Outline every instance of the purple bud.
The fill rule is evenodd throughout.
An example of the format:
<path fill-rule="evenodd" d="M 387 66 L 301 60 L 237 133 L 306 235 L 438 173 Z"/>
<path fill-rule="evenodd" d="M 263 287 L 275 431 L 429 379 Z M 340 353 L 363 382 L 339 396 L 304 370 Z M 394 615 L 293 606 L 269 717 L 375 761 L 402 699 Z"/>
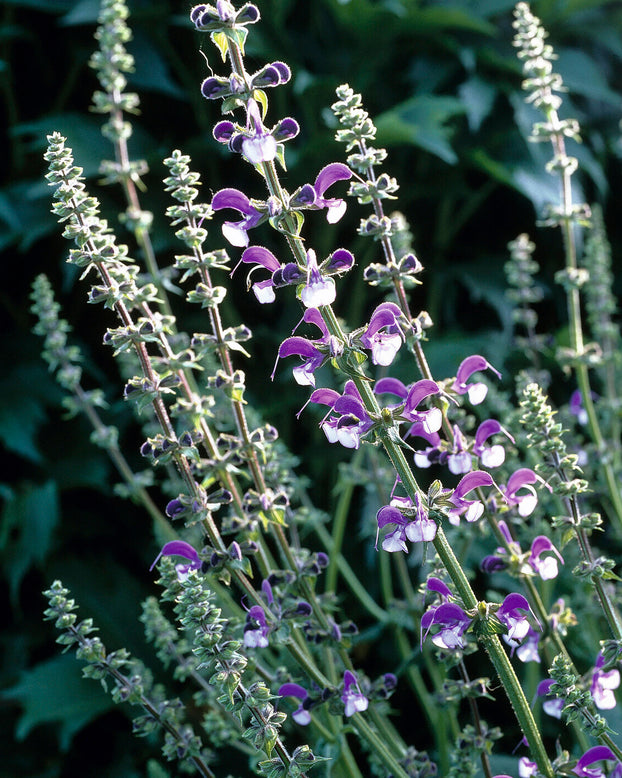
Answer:
<path fill-rule="evenodd" d="M 199 18 L 203 13 L 206 9 L 206 4 L 201 4 L 193 7 L 190 12 L 190 20 L 196 24 Z"/>
<path fill-rule="evenodd" d="M 251 80 L 251 85 L 253 89 L 277 86 L 281 81 L 281 77 L 279 71 L 271 65 L 267 65 L 254 75 Z"/>
<path fill-rule="evenodd" d="M 280 82 L 283 84 L 288 82 L 291 77 L 291 71 L 289 67 L 286 63 L 279 61 L 271 63 L 274 68 L 278 70 L 280 78 Z"/>
<path fill-rule="evenodd" d="M 508 565 L 506 560 L 498 556 L 490 555 L 483 558 L 480 564 L 480 568 L 483 572 L 492 573 L 506 569 Z"/>
<path fill-rule="evenodd" d="M 215 77 L 208 77 L 203 82 L 201 86 L 201 94 L 207 99 L 217 99 L 225 96 L 229 94 L 231 90 L 227 80 Z"/>
<path fill-rule="evenodd" d="M 222 121 L 215 125 L 213 132 L 213 136 L 215 140 L 221 143 L 228 143 L 232 138 L 236 131 L 236 127 L 231 121 Z"/>
<path fill-rule="evenodd" d="M 180 500 L 176 498 L 170 501 L 167 505 L 165 509 L 166 514 L 169 518 L 173 519 L 177 517 L 186 510 L 185 506 L 181 502 Z"/>
<path fill-rule="evenodd" d="M 273 136 L 277 142 L 284 141 L 294 138 L 299 134 L 300 128 L 297 122 L 292 117 L 285 117 L 273 128 L 272 133 Z"/>
<path fill-rule="evenodd" d="M 314 204 L 317 198 L 316 192 L 314 188 L 311 184 L 305 184 L 300 189 L 291 199 L 290 204 L 294 207 L 299 207 L 310 206 Z"/>
<path fill-rule="evenodd" d="M 260 17 L 259 11 L 256 6 L 249 3 L 241 8 L 236 17 L 236 24 L 245 24 L 256 23 Z"/>
<path fill-rule="evenodd" d="M 317 558 L 318 565 L 323 569 L 327 567 L 329 563 L 329 558 L 327 554 L 323 552 L 318 552 L 316 556 Z"/>

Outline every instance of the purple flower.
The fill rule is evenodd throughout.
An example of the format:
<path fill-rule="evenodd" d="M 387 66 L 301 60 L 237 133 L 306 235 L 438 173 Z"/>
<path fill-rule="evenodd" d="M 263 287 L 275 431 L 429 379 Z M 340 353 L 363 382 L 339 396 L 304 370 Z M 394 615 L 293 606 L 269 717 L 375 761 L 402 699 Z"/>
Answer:
<path fill-rule="evenodd" d="M 346 211 L 346 204 L 343 199 L 325 198 L 324 195 L 330 186 L 340 180 L 349 180 L 353 173 L 344 163 L 331 163 L 323 168 L 319 173 L 313 185 L 307 183 L 293 194 L 290 200 L 290 207 L 297 209 L 327 209 L 327 221 L 332 224 L 338 222 Z"/>
<path fill-rule="evenodd" d="M 424 449 L 419 449 L 414 452 L 414 462 L 417 467 L 422 468 L 428 468 L 433 464 L 439 461 L 441 457 L 441 439 L 437 432 L 431 433 L 427 432 L 421 422 L 417 422 L 411 426 L 408 432 L 408 436 L 419 437 L 427 441 L 430 445 Z"/>
<path fill-rule="evenodd" d="M 502 445 L 498 444 L 487 446 L 484 445 L 489 438 L 498 433 L 503 433 L 514 444 L 514 438 L 501 426 L 499 422 L 493 419 L 488 419 L 481 423 L 476 432 L 473 453 L 480 458 L 480 462 L 484 467 L 491 468 L 500 466 L 505 460 L 505 450 Z"/>
<path fill-rule="evenodd" d="M 214 211 L 226 208 L 231 208 L 240 212 L 244 216 L 240 222 L 225 222 L 222 227 L 223 236 L 233 245 L 239 247 L 246 247 L 249 243 L 247 231 L 267 219 L 267 214 L 257 209 L 243 192 L 232 188 L 225 188 L 215 194 L 212 200 L 212 207 Z"/>
<path fill-rule="evenodd" d="M 540 664 L 541 660 L 538 649 L 541 633 L 534 631 L 531 626 L 530 626 L 525 639 L 516 649 L 516 654 L 521 662 L 527 663 L 533 661 Z"/>
<path fill-rule="evenodd" d="M 297 710 L 293 712 L 292 717 L 298 724 L 305 726 L 311 722 L 311 715 L 309 711 L 309 707 L 310 699 L 307 690 L 303 687 L 294 683 L 286 683 L 281 686 L 277 692 L 278 696 L 283 697 L 291 696 L 299 699 L 301 703 Z"/>
<path fill-rule="evenodd" d="M 620 672 L 615 668 L 608 671 L 603 671 L 602 669 L 605 663 L 604 656 L 599 652 L 596 662 L 592 677 L 590 692 L 597 708 L 606 710 L 613 709 L 616 705 L 616 700 L 613 690 L 618 688 L 620 681 Z"/>
<path fill-rule="evenodd" d="M 526 757 L 521 757 L 518 762 L 518 770 L 519 778 L 529 778 L 537 774 L 537 763 L 530 760 Z"/>
<path fill-rule="evenodd" d="M 244 156 L 251 164 L 258 164 L 271 161 L 276 157 L 277 151 L 277 143 L 271 132 L 265 128 L 261 119 L 259 108 L 255 100 L 252 99 L 247 102 L 247 125 L 252 133 L 251 137 L 245 137 L 241 142 L 241 149 Z"/>
<path fill-rule="evenodd" d="M 488 473 L 478 470 L 467 474 L 460 481 L 451 495 L 450 500 L 456 507 L 449 512 L 449 519 L 452 524 L 457 525 L 462 514 L 467 522 L 473 522 L 478 520 L 482 515 L 484 511 L 484 504 L 479 500 L 467 500 L 464 496 L 473 490 L 481 487 L 494 485 L 494 481 Z"/>
<path fill-rule="evenodd" d="M 263 608 L 259 605 L 253 605 L 249 610 L 246 617 L 246 623 L 244 629 L 244 646 L 255 648 L 268 646 L 268 636 L 270 631 Z"/>
<path fill-rule="evenodd" d="M 496 614 L 500 621 L 507 627 L 508 631 L 507 636 L 509 640 L 517 642 L 521 641 L 527 634 L 529 630 L 529 623 L 527 619 L 527 614 L 531 612 L 529 604 L 523 595 L 516 593 L 508 594 Z"/>
<path fill-rule="evenodd" d="M 233 273 L 241 263 L 255 265 L 249 272 L 247 279 L 247 285 L 250 286 L 250 278 L 257 268 L 263 267 L 271 273 L 269 278 L 252 284 L 253 291 L 258 301 L 263 304 L 275 301 L 275 295 L 274 291 L 275 283 L 274 279 L 277 274 L 283 275 L 284 270 L 287 266 L 282 266 L 272 252 L 265 248 L 260 246 L 251 246 L 244 251 L 240 260 L 232 272 Z"/>
<path fill-rule="evenodd" d="M 300 293 L 300 298 L 305 306 L 308 308 L 312 307 L 316 308 L 323 305 L 330 305 L 336 299 L 336 292 L 335 283 L 332 278 L 322 276 L 318 266 L 315 252 L 311 248 L 307 252 L 307 281 Z"/>
<path fill-rule="evenodd" d="M 385 302 L 376 307 L 364 332 L 360 339 L 364 347 L 372 351 L 372 361 L 374 365 L 388 366 L 392 363 L 402 343 L 405 339 L 400 327 L 400 322 L 405 320 L 401 310 L 395 303 Z"/>
<path fill-rule="evenodd" d="M 536 490 L 530 485 L 541 479 L 530 469 L 526 468 L 520 468 L 509 478 L 506 486 L 502 490 L 508 505 L 517 507 L 519 515 L 523 517 L 529 516 L 536 507 L 538 500 Z M 520 489 L 526 490 L 526 493 L 518 495 Z"/>
<path fill-rule="evenodd" d="M 347 718 L 357 713 L 365 711 L 368 707 L 369 701 L 365 695 L 361 691 L 355 675 L 347 669 L 344 673 L 344 690 L 341 696 L 341 699 L 345 707 L 344 714 Z"/>
<path fill-rule="evenodd" d="M 430 518 L 425 512 L 417 495 L 415 504 L 408 498 L 394 498 L 389 505 L 382 507 L 377 514 L 378 531 L 388 525 L 395 525 L 396 529 L 384 536 L 382 544 L 383 549 L 390 552 L 401 551 L 407 552 L 406 538 L 412 542 L 424 542 L 431 541 L 435 538 L 437 530 L 436 522 Z"/>
<path fill-rule="evenodd" d="M 423 379 L 407 387 L 397 379 L 388 377 L 377 381 L 374 390 L 375 394 L 392 393 L 405 400 L 401 414 L 404 419 L 414 424 L 420 422 L 427 433 L 436 433 L 442 425 L 442 412 L 438 407 L 423 411 L 417 411 L 418 405 L 429 396 L 440 393 L 440 388 L 436 382 L 427 379 Z"/>
<path fill-rule="evenodd" d="M 583 403 L 582 393 L 578 389 L 572 392 L 569 403 L 569 412 L 577 417 L 577 422 L 581 425 L 586 425 L 588 422 L 588 415 Z M 598 400 L 598 393 L 591 391 L 591 400 Z"/>
<path fill-rule="evenodd" d="M 423 615 L 421 621 L 421 629 L 425 631 L 424 640 L 433 626 L 441 628 L 432 637 L 432 641 L 436 646 L 450 650 L 465 648 L 466 642 L 463 636 L 470 625 L 472 620 L 461 607 L 454 603 L 443 603 L 437 607 L 427 610 Z"/>
<path fill-rule="evenodd" d="M 303 360 L 303 364 L 298 366 L 293 369 L 294 378 L 298 384 L 315 386 L 315 379 L 314 372 L 324 363 L 326 359 L 338 356 L 341 352 L 341 345 L 339 341 L 331 336 L 319 310 L 315 308 L 307 308 L 300 323 L 314 323 L 322 333 L 322 337 L 312 341 L 298 336 L 294 336 L 284 340 L 279 348 L 276 362 L 271 376 L 273 380 L 279 358 L 297 355 Z M 294 328 L 295 331 L 299 325 Z"/>
<path fill-rule="evenodd" d="M 589 766 L 602 761 L 615 761 L 617 765 L 611 778 L 617 778 L 620 774 L 618 768 L 620 764 L 611 750 L 605 746 L 596 746 L 589 749 L 578 761 L 573 771 L 574 774 L 583 778 L 605 778 L 604 772 L 599 768 L 588 769 Z"/>
<path fill-rule="evenodd" d="M 453 386 L 454 391 L 461 395 L 467 394 L 470 402 L 474 405 L 480 404 L 485 398 L 488 390 L 485 384 L 474 382 L 469 383 L 468 380 L 475 373 L 488 369 L 492 370 L 501 379 L 501 374 L 483 357 L 478 355 L 474 355 L 465 359 L 459 366 Z"/>
<path fill-rule="evenodd" d="M 551 694 L 551 688 L 555 682 L 551 679 L 547 679 L 538 684 L 536 692 L 537 696 L 545 698 L 543 702 L 543 708 L 544 712 L 556 719 L 561 719 L 562 712 L 564 705 L 564 700 Z"/>
<path fill-rule="evenodd" d="M 546 536 L 537 536 L 532 543 L 530 555 L 528 561 L 533 570 L 544 580 L 554 579 L 558 574 L 558 559 L 564 564 L 564 560 L 560 553 Z M 549 551 L 554 553 L 542 558 L 542 554 Z"/>
<path fill-rule="evenodd" d="M 331 389 L 318 389 L 313 392 L 309 401 L 330 406 L 331 409 L 320 425 L 330 443 L 338 442 L 346 448 L 359 449 L 360 439 L 374 426 L 374 422 L 369 416 L 353 381 L 349 380 L 346 384 L 342 395 Z"/>
<path fill-rule="evenodd" d="M 190 561 L 189 564 L 176 564 L 176 570 L 178 578 L 183 581 L 191 570 L 200 570 L 202 566 L 202 561 L 196 551 L 191 545 L 184 541 L 178 540 L 166 543 L 154 561 L 149 569 L 151 572 L 159 560 L 163 556 L 180 556 Z"/>
<path fill-rule="evenodd" d="M 294 380 L 300 385 L 308 385 L 315 386 L 315 380 L 314 371 L 322 365 L 326 357 L 324 353 L 314 346 L 312 342 L 302 337 L 295 336 L 286 339 L 280 346 L 278 352 L 277 359 L 295 355 L 299 355 L 302 359 L 303 363 L 293 369 Z M 276 363 L 271 377 L 274 378 L 274 373 L 276 369 Z"/>
<path fill-rule="evenodd" d="M 199 31 L 210 32 L 217 32 L 222 30 L 223 26 L 244 25 L 257 22 L 260 17 L 259 11 L 255 5 L 248 3 L 242 6 L 238 12 L 229 0 L 217 0 L 216 7 L 206 4 L 195 5 L 190 12 L 190 18 Z"/>
<path fill-rule="evenodd" d="M 455 475 L 467 473 L 472 470 L 472 457 L 470 453 L 467 449 L 467 442 L 458 426 L 454 424 L 453 449 L 447 456 L 447 463 L 449 471 Z"/>

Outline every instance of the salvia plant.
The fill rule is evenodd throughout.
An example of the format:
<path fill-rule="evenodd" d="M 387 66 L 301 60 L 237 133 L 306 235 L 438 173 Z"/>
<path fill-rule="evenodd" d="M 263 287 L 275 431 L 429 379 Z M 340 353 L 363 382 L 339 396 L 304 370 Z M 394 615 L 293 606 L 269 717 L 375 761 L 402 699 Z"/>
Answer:
<path fill-rule="evenodd" d="M 98 680 L 117 702 L 132 707 L 135 734 L 158 738 L 164 760 L 155 775 L 221 775 L 385 777 L 622 776 L 622 746 L 614 721 L 622 643 L 619 578 L 609 551 L 622 536 L 621 351 L 609 247 L 600 209 L 577 201 L 572 179 L 579 162 L 566 149 L 580 140 L 580 125 L 563 110 L 564 88 L 545 29 L 523 1 L 513 11 L 514 44 L 523 72 L 524 99 L 538 111 L 530 140 L 549 149 L 547 168 L 558 184 L 559 198 L 548 206 L 540 222 L 557 230 L 565 262 L 555 275 L 567 303 L 567 341 L 554 341 L 538 326 L 541 297 L 536 245 L 529 235 L 507 236 L 507 298 L 521 365 L 492 364 L 482 353 L 464 353 L 449 376 L 433 375 L 425 352 L 434 335 L 432 317 L 412 305 L 425 274 L 399 201 L 399 182 L 383 168 L 388 153 L 376 143 L 376 127 L 354 85 L 339 85 L 332 106 L 336 158 L 307 181 L 296 181 L 287 171 L 287 152 L 299 142 L 299 121 L 276 110 L 291 87 L 291 68 L 282 61 L 248 63 L 246 45 L 261 24 L 261 4 L 220 1 L 191 8 L 189 23 L 216 52 L 200 90 L 213 114 L 213 146 L 229 155 L 230 185 L 214 192 L 183 150 L 169 151 L 163 185 L 171 200 L 166 214 L 151 214 L 141 203 L 147 162 L 132 159 L 127 149 L 140 99 L 126 87 L 134 62 L 126 47 L 131 37 L 125 0 L 102 0 L 92 64 L 100 83 L 92 101 L 115 157 L 100 166 L 104 183 L 120 187 L 127 203 L 122 217 L 129 245 L 119 243 L 70 148 L 71 140 L 52 132 L 45 155 L 53 206 L 90 303 L 103 306 L 110 322 L 102 338 L 118 361 L 124 395 L 142 432 L 140 469 L 135 451 L 123 452 L 102 392 L 93 385 L 46 276 L 32 282 L 32 307 L 45 358 L 63 389 L 68 414 L 86 416 L 92 427 L 92 442 L 107 452 L 121 479 L 117 492 L 141 505 L 154 523 L 153 594 L 143 604 L 140 620 L 161 666 L 150 669 L 123 647 L 106 646 L 60 579 L 47 588 L 45 616 L 59 631 L 58 643 L 75 653 L 86 677 Z M 336 509 L 330 517 L 317 508 L 314 485 L 278 436 L 278 418 L 266 418 L 246 385 L 250 373 L 296 399 L 298 425 L 311 418 L 343 463 Z M 258 310 L 297 310 L 266 365 L 256 362 L 252 331 L 227 302 L 234 289 Z M 361 221 L 349 245 L 312 246 L 308 223 L 337 225 L 348 209 Z M 154 246 L 154 224 L 165 218 L 179 243 L 173 266 L 167 266 Z M 360 321 L 345 321 L 340 303 L 355 288 L 370 291 Z M 568 397 L 549 395 L 557 371 L 567 374 Z M 364 518 L 355 528 L 354 487 L 364 490 Z M 361 561 L 354 551 L 362 537 L 370 553 Z"/>

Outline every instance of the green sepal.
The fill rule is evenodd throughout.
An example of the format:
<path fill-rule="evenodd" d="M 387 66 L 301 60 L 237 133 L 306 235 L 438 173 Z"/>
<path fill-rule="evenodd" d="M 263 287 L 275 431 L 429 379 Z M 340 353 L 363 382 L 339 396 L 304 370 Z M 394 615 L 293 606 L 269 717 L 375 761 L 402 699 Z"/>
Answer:
<path fill-rule="evenodd" d="M 254 89 L 252 96 L 261 107 L 261 118 L 264 122 L 267 113 L 268 107 L 268 99 L 266 94 L 264 90 L 260 89 Z"/>
<path fill-rule="evenodd" d="M 223 62 L 226 62 L 228 50 L 228 45 L 227 36 L 222 32 L 214 32 L 210 34 L 211 40 L 220 52 Z"/>

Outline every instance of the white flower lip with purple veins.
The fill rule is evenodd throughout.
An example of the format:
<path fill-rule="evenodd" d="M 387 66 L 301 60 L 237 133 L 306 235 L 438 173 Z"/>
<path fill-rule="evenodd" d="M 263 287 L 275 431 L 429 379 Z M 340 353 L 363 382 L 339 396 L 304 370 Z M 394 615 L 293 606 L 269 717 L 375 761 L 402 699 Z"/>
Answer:
<path fill-rule="evenodd" d="M 494 368 L 485 358 L 479 355 L 472 355 L 464 360 L 459 366 L 453 386 L 454 391 L 461 395 L 467 394 L 470 402 L 474 405 L 480 404 L 485 398 L 488 390 L 486 385 L 480 382 L 468 382 L 473 374 L 489 369 L 496 374 L 498 378 L 501 378 L 501 373 Z"/>

